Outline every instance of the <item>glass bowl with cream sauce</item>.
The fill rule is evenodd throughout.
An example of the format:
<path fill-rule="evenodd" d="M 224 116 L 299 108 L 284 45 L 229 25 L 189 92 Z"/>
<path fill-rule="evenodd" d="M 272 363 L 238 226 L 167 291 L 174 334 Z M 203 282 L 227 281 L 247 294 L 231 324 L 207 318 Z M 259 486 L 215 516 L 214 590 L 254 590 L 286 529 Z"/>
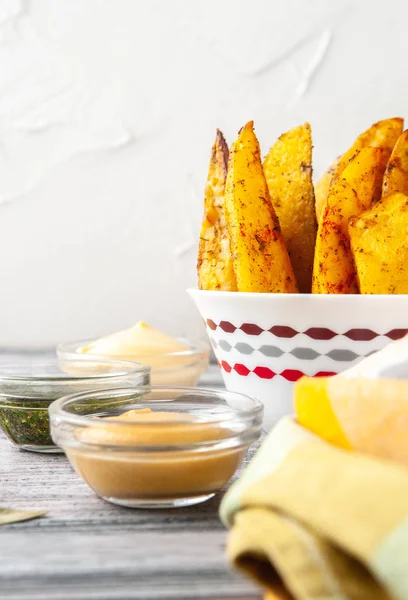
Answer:
<path fill-rule="evenodd" d="M 96 340 L 86 340 L 74 343 L 62 344 L 57 345 L 57 354 L 60 358 L 79 359 L 83 357 L 99 357 L 127 361 L 132 361 L 150 366 L 151 370 L 151 385 L 182 386 L 195 386 L 200 376 L 208 367 L 210 350 L 209 345 L 204 342 L 172 337 L 140 321 L 133 327 Z"/>
<path fill-rule="evenodd" d="M 239 393 L 196 388 L 148 386 L 106 390 L 72 395 L 56 400 L 49 408 L 52 438 L 65 452 L 75 470 L 95 493 L 112 503 L 129 507 L 144 508 L 166 508 L 192 505 L 209 499 L 229 481 L 242 462 L 250 445 L 258 439 L 261 433 L 263 408 L 259 401 Z"/>

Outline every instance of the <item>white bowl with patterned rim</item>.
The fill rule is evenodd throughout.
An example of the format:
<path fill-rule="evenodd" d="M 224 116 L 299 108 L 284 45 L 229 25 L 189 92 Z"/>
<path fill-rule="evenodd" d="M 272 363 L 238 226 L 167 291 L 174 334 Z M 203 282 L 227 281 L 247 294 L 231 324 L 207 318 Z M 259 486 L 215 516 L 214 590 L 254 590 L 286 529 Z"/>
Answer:
<path fill-rule="evenodd" d="M 292 391 L 293 384 L 303 375 L 320 376 L 337 374 L 356 364 L 364 357 L 383 347 L 392 340 L 399 339 L 408 333 L 408 295 L 331 295 L 254 293 L 188 290 L 206 324 L 208 334 L 222 373 L 227 389 L 252 395 L 264 403 L 265 427 L 270 428 L 280 417 L 293 412 Z"/>

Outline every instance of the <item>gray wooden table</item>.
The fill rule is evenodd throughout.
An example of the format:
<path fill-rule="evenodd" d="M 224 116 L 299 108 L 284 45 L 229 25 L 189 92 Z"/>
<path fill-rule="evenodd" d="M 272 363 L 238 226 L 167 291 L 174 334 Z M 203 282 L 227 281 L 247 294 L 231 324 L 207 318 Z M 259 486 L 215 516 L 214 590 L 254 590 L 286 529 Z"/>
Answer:
<path fill-rule="evenodd" d="M 76 475 L 63 455 L 38 455 L 13 449 L 0 434 L 0 505 L 21 508 L 48 509 L 48 516 L 28 522 L 0 527 L 0 598 L 10 600 L 129 600 L 198 599 L 202 598 L 259 600 L 262 594 L 250 582 L 228 568 L 224 556 L 226 533 L 218 519 L 218 510 L 221 494 L 204 504 L 184 509 L 152 511 L 128 509 L 113 506 L 96 497 Z M 210 387 L 221 387 L 221 381 L 217 368 L 211 367 L 201 383 Z"/>

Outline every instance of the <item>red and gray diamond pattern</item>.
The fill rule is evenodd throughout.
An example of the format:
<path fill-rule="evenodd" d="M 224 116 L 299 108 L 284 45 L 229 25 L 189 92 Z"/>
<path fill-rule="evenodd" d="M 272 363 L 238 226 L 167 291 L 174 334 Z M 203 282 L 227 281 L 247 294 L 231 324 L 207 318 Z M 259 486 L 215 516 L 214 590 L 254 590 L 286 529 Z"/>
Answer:
<path fill-rule="evenodd" d="M 321 327 L 312 327 L 304 331 L 298 331 L 288 326 L 275 325 L 267 330 L 253 323 L 243 323 L 239 327 L 228 321 L 221 321 L 217 323 L 207 318 L 206 323 L 212 344 L 215 350 L 242 355 L 242 362 L 236 362 L 222 359 L 218 361 L 219 366 L 227 373 L 234 372 L 241 376 L 246 377 L 251 373 L 262 379 L 270 379 L 279 376 L 291 382 L 295 382 L 305 374 L 301 369 L 286 369 L 274 371 L 269 367 L 260 364 L 250 369 L 244 362 L 246 357 L 259 354 L 260 360 L 264 357 L 278 359 L 284 355 L 291 356 L 300 361 L 306 361 L 309 365 L 324 356 L 333 361 L 333 369 L 336 369 L 336 363 L 344 363 L 351 363 L 372 353 L 362 351 L 360 354 L 352 350 L 344 348 L 333 348 L 326 352 L 318 351 L 318 349 L 299 345 L 295 345 L 290 349 L 283 349 L 277 343 L 257 345 L 250 343 L 250 339 L 255 339 L 263 333 L 271 334 L 275 340 L 283 339 L 290 340 L 302 334 L 313 341 L 330 341 L 337 337 L 342 337 L 355 342 L 369 342 L 378 337 L 385 337 L 391 340 L 398 340 L 408 333 L 408 329 L 393 329 L 384 334 L 380 334 L 370 329 L 350 329 L 345 332 L 335 332 L 330 329 Z M 240 331 L 249 337 L 248 341 L 240 341 L 233 343 L 225 339 L 216 339 L 212 333 L 216 333 L 220 331 L 230 334 Z M 308 375 L 317 376 L 327 376 L 335 374 L 339 371 L 316 370 L 312 374 L 308 368 Z"/>

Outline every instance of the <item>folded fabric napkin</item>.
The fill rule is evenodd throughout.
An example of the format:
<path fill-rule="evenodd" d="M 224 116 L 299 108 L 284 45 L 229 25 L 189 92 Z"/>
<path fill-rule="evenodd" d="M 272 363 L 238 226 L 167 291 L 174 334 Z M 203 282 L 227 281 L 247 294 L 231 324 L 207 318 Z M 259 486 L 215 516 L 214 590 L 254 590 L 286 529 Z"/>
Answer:
<path fill-rule="evenodd" d="M 345 449 L 354 450 L 380 458 L 386 458 L 404 464 L 408 467 L 408 380 L 368 379 L 353 379 L 337 376 L 329 378 L 303 378 L 296 383 L 294 394 L 295 407 L 297 418 L 300 424 L 323 439 Z"/>
<path fill-rule="evenodd" d="M 303 378 L 296 383 L 294 391 L 294 400 L 296 413 L 299 423 L 323 439 L 346 449 L 354 450 L 380 458 L 387 458 L 408 465 L 408 335 L 399 340 L 392 342 L 381 350 L 367 357 L 358 364 L 337 376 L 326 378 Z"/>
<path fill-rule="evenodd" d="M 408 467 L 394 462 L 335 447 L 302 427 L 294 419 L 286 418 L 280 422 L 270 434 L 243 475 L 228 491 L 221 504 L 221 519 L 231 529 L 228 544 L 228 556 L 233 563 L 271 591 L 267 598 L 295 597 L 300 600 L 382 600 L 391 599 L 408 600 Z"/>
<path fill-rule="evenodd" d="M 2 525 L 29 520 L 40 517 L 46 514 L 48 512 L 43 510 L 42 511 L 24 510 L 15 509 L 4 507 L 0 507 L 0 525 Z"/>

